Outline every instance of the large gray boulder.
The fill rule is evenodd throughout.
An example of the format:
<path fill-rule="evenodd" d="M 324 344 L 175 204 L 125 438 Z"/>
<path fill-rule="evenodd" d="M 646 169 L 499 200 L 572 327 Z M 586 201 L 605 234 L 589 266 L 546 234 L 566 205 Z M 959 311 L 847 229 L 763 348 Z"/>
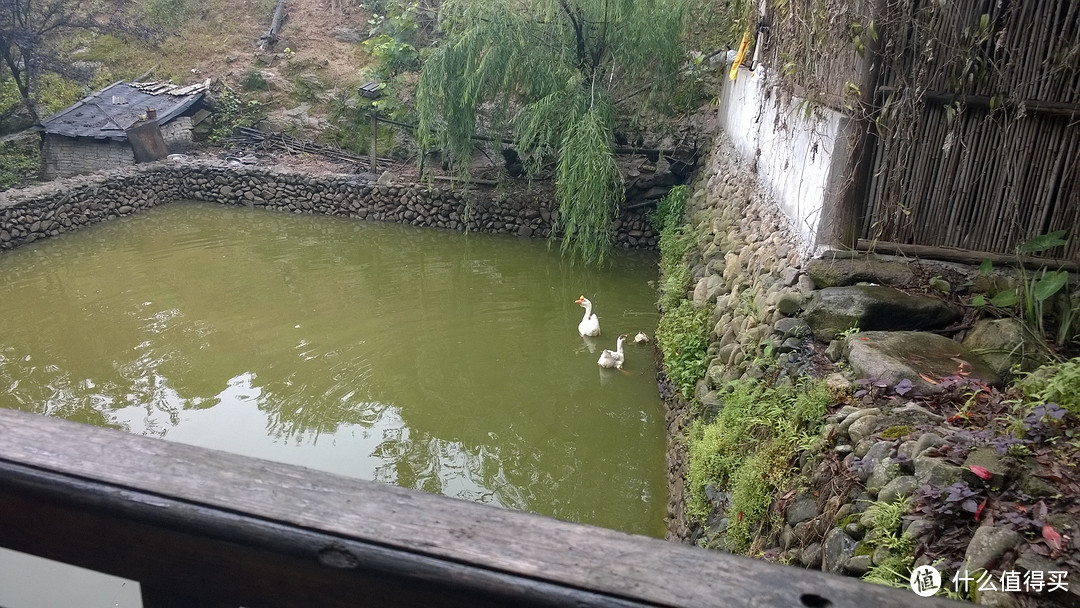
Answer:
<path fill-rule="evenodd" d="M 895 332 L 860 332 L 847 337 L 844 342 L 844 352 L 856 376 L 860 378 L 876 378 L 893 387 L 905 378 L 912 383 L 912 392 L 907 396 L 933 394 L 941 391 L 940 379 L 955 375 L 980 381 L 991 386 L 1002 384 L 1000 376 L 979 357 L 957 342 L 938 335 L 924 332 L 899 331 Z"/>
<path fill-rule="evenodd" d="M 810 326 L 816 338 L 826 342 L 835 338 L 844 331 L 856 326 L 863 331 L 886 330 L 890 331 L 932 329 L 945 327 L 959 319 L 961 315 L 959 311 L 937 298 L 908 294 L 893 288 L 877 285 L 858 285 L 843 287 L 831 287 L 817 291 L 805 308 L 803 317 Z"/>
<path fill-rule="evenodd" d="M 977 321 L 964 338 L 963 344 L 976 353 L 1001 376 L 1007 377 L 1014 366 L 1025 372 L 1033 371 L 1039 364 L 1038 354 L 1042 345 L 1038 344 L 1038 339 L 1025 329 L 1021 321 L 1013 318 L 985 319 Z"/>
<path fill-rule="evenodd" d="M 858 543 L 840 528 L 832 528 L 826 536 L 822 544 L 822 571 L 835 574 L 843 573 L 845 564 L 854 554 L 855 549 Z"/>
<path fill-rule="evenodd" d="M 996 566 L 998 562 L 1005 552 L 1018 546 L 1022 540 L 1020 534 L 1009 528 L 984 524 L 977 529 L 970 540 L 964 559 L 964 568 L 970 572 L 981 569 L 989 570 Z"/>
<path fill-rule="evenodd" d="M 913 280 L 914 276 L 909 263 L 892 260 L 886 260 L 873 255 L 850 258 L 827 259 L 828 257 L 810 260 L 805 267 L 805 271 L 819 288 L 853 285 L 860 282 L 866 282 L 882 284 L 903 285 Z"/>

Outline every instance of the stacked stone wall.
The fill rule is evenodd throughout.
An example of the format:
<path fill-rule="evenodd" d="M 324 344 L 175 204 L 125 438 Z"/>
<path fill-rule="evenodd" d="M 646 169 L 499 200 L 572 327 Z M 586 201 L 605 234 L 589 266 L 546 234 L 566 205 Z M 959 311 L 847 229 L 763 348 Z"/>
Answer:
<path fill-rule="evenodd" d="M 707 376 L 698 386 L 698 398 L 731 380 L 745 377 L 762 378 L 766 370 L 754 360 L 767 349 L 779 355 L 779 363 L 786 368 L 796 359 L 796 343 L 805 333 L 791 332 L 785 319 L 798 313 L 802 304 L 815 286 L 802 276 L 801 265 L 805 255 L 795 227 L 774 201 L 759 185 L 750 164 L 739 155 L 725 135 L 719 139 L 703 181 L 698 183 L 691 197 L 689 215 L 701 236 L 698 248 L 690 261 L 693 271 L 694 285 L 691 297 L 696 306 L 712 310 L 712 329 Z M 802 371 L 796 364 L 790 371 L 796 375 Z"/>
<path fill-rule="evenodd" d="M 174 119 L 165 124 L 160 126 L 163 139 L 171 152 L 175 153 L 190 150 L 194 145 L 193 126 L 193 119 L 188 116 L 182 116 Z"/>
<path fill-rule="evenodd" d="M 509 195 L 497 189 L 473 189 L 467 193 L 450 188 L 420 184 L 377 183 L 368 176 L 331 174 L 317 175 L 220 163 L 164 161 L 77 178 L 69 178 L 34 188 L 0 193 L 0 249 L 7 249 L 84 226 L 130 214 L 170 201 L 189 199 L 262 208 L 288 213 L 315 213 L 448 229 L 538 237 L 549 237 L 558 216 L 557 204 L 550 191 L 539 187 Z M 614 223 L 617 246 L 624 248 L 655 248 L 658 238 L 640 212 L 624 212 Z"/>
<path fill-rule="evenodd" d="M 728 381 L 743 378 L 763 378 L 767 371 L 763 362 L 774 358 L 781 368 L 781 381 L 804 372 L 805 364 L 799 351 L 802 339 L 810 333 L 803 321 L 788 317 L 797 313 L 814 286 L 799 268 L 806 255 L 794 225 L 760 185 L 751 163 L 741 156 L 725 133 L 717 137 L 707 166 L 693 185 L 687 216 L 699 237 L 697 249 L 690 253 L 693 282 L 689 297 L 697 307 L 711 310 L 711 327 L 706 376 L 697 383 L 694 397 L 706 410 L 715 412 L 721 405 L 718 392 Z M 677 398 L 668 400 L 668 427 L 669 439 L 668 466 L 671 491 L 668 538 L 675 540 L 690 541 L 692 532 L 684 516 L 682 486 L 686 468 L 685 454 L 681 442 L 691 421 L 690 406 Z"/>
<path fill-rule="evenodd" d="M 670 538 L 725 550 L 730 488 L 714 487 L 706 492 L 711 510 L 702 525 L 687 523 L 683 514 L 682 490 L 687 466 L 682 441 L 694 413 L 710 422 L 724 409 L 725 387 L 731 380 L 758 379 L 781 386 L 805 374 L 823 379 L 833 395 L 849 395 L 830 406 L 817 435 L 793 451 L 792 471 L 801 481 L 772 497 L 771 515 L 756 532 L 752 551 L 784 563 L 857 577 L 878 566 L 889 572 L 900 563 L 922 566 L 949 555 L 942 577 L 985 570 L 992 580 L 1002 580 L 1007 571 L 1076 574 L 1076 564 L 1062 553 L 1047 553 L 1025 525 L 994 516 L 995 502 L 1006 496 L 1041 507 L 1055 532 L 1074 539 L 1080 523 L 1071 510 L 1076 498 L 1045 483 L 1037 474 L 1075 456 L 1049 456 L 1060 437 L 1024 435 L 1031 448 L 1012 450 L 1002 444 L 1020 440 L 1008 418 L 1014 405 L 997 392 L 1012 369 L 1031 369 L 1037 350 L 1018 319 L 990 317 L 965 324 L 962 303 L 978 295 L 1014 289 L 1025 280 L 1010 270 L 985 271 L 973 266 L 844 251 L 811 258 L 794 225 L 759 185 L 756 160 L 744 160 L 722 134 L 701 177 L 695 184 L 687 216 L 700 238 L 689 262 L 693 272 L 692 302 L 712 313 L 707 372 L 694 389 L 694 410 L 677 398 L 669 399 Z M 996 606 L 1079 605 L 1080 592 L 1049 596 L 998 591 L 980 590 L 977 603 Z M 870 505 L 899 505 L 901 500 L 913 500 L 898 529 L 883 531 Z M 947 508 L 949 487 L 975 495 L 968 510 L 952 521 L 934 510 Z M 902 531 L 914 549 L 890 546 L 881 534 Z M 980 497 L 990 516 L 980 520 L 976 513 Z M 1073 433 L 1064 425 L 1049 433 Z"/>

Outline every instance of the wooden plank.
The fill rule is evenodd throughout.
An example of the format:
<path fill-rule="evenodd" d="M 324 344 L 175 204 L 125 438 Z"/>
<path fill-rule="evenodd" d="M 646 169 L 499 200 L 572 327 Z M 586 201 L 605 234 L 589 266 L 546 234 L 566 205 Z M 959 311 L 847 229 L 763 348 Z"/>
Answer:
<path fill-rule="evenodd" d="M 588 607 L 641 605 L 615 598 L 437 559 L 395 551 L 380 546 L 291 527 L 149 494 L 48 474 L 26 467 L 20 470 L 4 466 L 0 494 L 0 515 L 5 523 L 0 539 L 7 547 L 149 583 L 157 603 L 186 605 L 305 606 L 347 607 L 357 605 L 357 597 L 375 606 L 476 606 L 577 604 Z"/>
<path fill-rule="evenodd" d="M 330 606 L 376 605 L 669 606 L 863 606 L 896 607 L 957 605 L 940 600 L 921 600 L 909 592 L 632 535 L 211 450 L 7 410 L 0 410 L 0 544 L 149 582 L 157 587 L 189 591 L 205 587 L 219 601 L 255 606 Z"/>
<path fill-rule="evenodd" d="M 378 114 L 374 111 L 370 113 L 370 121 L 369 128 L 370 132 L 369 149 L 369 157 L 368 164 L 370 173 L 374 174 L 377 169 L 377 135 L 379 120 Z"/>
<path fill-rule="evenodd" d="M 866 239 L 859 239 L 857 251 L 889 255 L 900 255 L 918 258 L 942 260 L 977 265 L 988 259 L 998 266 L 1013 266 L 1022 265 L 1026 268 L 1036 270 L 1045 268 L 1066 270 L 1072 272 L 1080 272 L 1080 262 L 1030 256 L 1021 256 L 999 253 L 988 253 L 948 247 L 917 245 Z"/>
<path fill-rule="evenodd" d="M 135 126 L 128 128 L 125 133 L 131 146 L 136 163 L 152 162 L 164 158 L 169 154 L 169 150 L 163 138 L 158 121 L 154 119 L 139 123 Z"/>
<path fill-rule="evenodd" d="M 859 66 L 859 85 L 860 96 L 855 116 L 841 121 L 837 141 L 843 141 L 834 152 L 835 158 L 834 163 L 840 171 L 831 170 L 828 180 L 831 189 L 835 189 L 835 184 L 841 184 L 837 193 L 831 195 L 833 210 L 826 211 L 835 217 L 834 239 L 845 247 L 853 248 L 858 242 L 859 229 L 872 204 L 872 191 L 873 171 L 876 158 L 877 140 L 876 120 L 879 114 L 879 107 L 875 105 L 874 95 L 881 76 L 882 64 L 880 40 L 884 38 L 884 33 L 877 39 L 868 36 L 866 52 Z M 869 7 L 869 14 L 880 23 L 880 17 L 884 15 L 886 8 L 884 0 L 873 0 Z"/>

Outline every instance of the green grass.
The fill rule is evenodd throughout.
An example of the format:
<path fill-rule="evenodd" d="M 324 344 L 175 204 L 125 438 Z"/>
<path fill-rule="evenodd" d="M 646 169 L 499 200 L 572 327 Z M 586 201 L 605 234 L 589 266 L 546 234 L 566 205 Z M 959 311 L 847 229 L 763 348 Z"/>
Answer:
<path fill-rule="evenodd" d="M 33 137 L 25 140 L 0 143 L 0 190 L 26 185 L 38 179 L 41 161 L 37 137 Z"/>
<path fill-rule="evenodd" d="M 683 223 L 683 217 L 690 190 L 685 186 L 676 186 L 669 194 L 659 201 L 656 208 L 649 216 L 649 220 L 660 232 L 659 247 L 661 256 L 660 269 L 662 278 L 661 293 L 661 308 L 666 311 L 675 309 L 684 298 L 691 279 L 691 270 L 686 260 L 686 256 L 696 244 L 697 234 L 688 226 Z"/>
<path fill-rule="evenodd" d="M 728 549 L 744 553 L 749 550 L 757 530 L 770 516 L 769 508 L 775 496 L 791 485 L 794 468 L 790 465 L 798 450 L 798 437 L 816 430 L 831 400 L 829 392 L 822 381 L 807 379 L 792 387 L 774 387 L 757 380 L 734 381 L 721 396 L 723 406 L 716 420 L 708 424 L 699 420 L 694 422 L 688 434 L 687 514 L 702 523 L 708 517 L 710 507 L 705 492 L 707 485 L 729 492 L 732 501 L 725 538 Z"/>
<path fill-rule="evenodd" d="M 696 233 L 682 222 L 689 194 L 686 186 L 677 186 L 657 204 L 649 219 L 660 231 L 659 247 L 660 251 L 661 295 L 660 305 L 663 312 L 656 331 L 657 343 L 663 357 L 668 380 L 679 389 L 684 398 L 690 399 L 697 380 L 704 376 L 706 370 L 710 315 L 708 310 L 699 310 L 685 298 L 691 278 L 691 270 L 685 258 L 698 241 Z"/>
<path fill-rule="evenodd" d="M 261 72 L 255 69 L 251 69 L 245 73 L 242 79 L 241 84 L 242 89 L 246 91 L 266 91 L 269 89 L 269 85 Z"/>
<path fill-rule="evenodd" d="M 1028 399 L 1044 403 L 1056 403 L 1076 416 L 1080 416 L 1080 356 L 1064 362 L 1043 366 L 1022 380 L 1018 384 Z"/>
<path fill-rule="evenodd" d="M 690 398 L 697 380 L 704 376 L 707 363 L 706 359 L 709 339 L 709 311 L 705 309 L 698 309 L 690 302 L 684 299 L 678 305 L 665 311 L 658 323 L 656 334 L 657 344 L 663 356 L 668 380 L 679 389 L 684 398 Z"/>
<path fill-rule="evenodd" d="M 868 582 L 903 588 L 907 586 L 914 561 L 914 552 L 917 543 L 916 539 L 902 532 L 902 519 L 910 510 L 909 499 L 900 498 L 890 503 L 878 501 L 870 505 L 867 511 L 871 516 L 872 524 L 859 546 L 866 554 L 871 554 L 879 547 L 885 547 L 890 552 L 887 558 L 863 575 L 862 579 Z"/>
<path fill-rule="evenodd" d="M 39 112 L 43 120 L 50 115 L 63 109 L 73 104 L 90 91 L 76 82 L 63 77 L 54 73 L 44 73 L 38 81 L 37 86 L 40 91 L 39 98 Z"/>

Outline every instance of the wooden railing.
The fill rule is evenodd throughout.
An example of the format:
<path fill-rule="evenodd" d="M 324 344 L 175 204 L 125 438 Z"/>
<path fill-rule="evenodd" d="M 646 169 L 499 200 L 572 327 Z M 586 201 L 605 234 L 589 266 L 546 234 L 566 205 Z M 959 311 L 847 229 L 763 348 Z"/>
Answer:
<path fill-rule="evenodd" d="M 898 607 L 952 605 L 938 600 L 921 600 L 914 593 L 686 546 L 267 461 L 19 412 L 0 409 L 0 546 L 140 581 L 145 606 L 298 606 L 578 606 L 582 607 L 679 606 Z"/>

